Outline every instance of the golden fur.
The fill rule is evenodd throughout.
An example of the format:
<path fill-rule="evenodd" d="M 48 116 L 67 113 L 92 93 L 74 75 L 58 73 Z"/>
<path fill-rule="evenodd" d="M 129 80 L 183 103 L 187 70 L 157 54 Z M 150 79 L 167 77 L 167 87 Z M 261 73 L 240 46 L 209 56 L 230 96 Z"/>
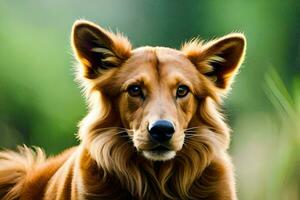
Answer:
<path fill-rule="evenodd" d="M 112 33 L 90 22 L 80 20 L 74 24 L 72 32 L 72 45 L 75 56 L 81 65 L 77 68 L 77 76 L 88 102 L 89 114 L 80 122 L 78 136 L 81 140 L 81 144 L 55 157 L 46 159 L 44 154 L 39 148 L 32 150 L 26 147 L 20 147 L 19 152 L 7 151 L 0 152 L 0 196 L 1 200 L 58 199 L 66 200 L 99 199 L 191 199 L 236 200 L 236 195 L 233 168 L 227 151 L 230 140 L 229 129 L 224 120 L 220 111 L 221 98 L 226 94 L 235 75 L 244 58 L 245 50 L 245 37 L 239 33 L 233 33 L 219 39 L 205 43 L 195 39 L 184 44 L 181 50 L 177 50 L 163 47 L 144 47 L 132 49 L 130 42 L 123 35 Z M 151 150 L 158 145 L 149 136 L 147 128 L 153 121 L 165 118 L 174 124 L 175 132 L 168 144 L 168 151 L 164 153 L 155 153 Z M 129 94 L 128 88 L 133 85 L 138 85 L 142 90 L 143 96 L 134 97 Z M 176 96 L 179 85 L 187 86 L 190 92 L 182 98 Z"/>

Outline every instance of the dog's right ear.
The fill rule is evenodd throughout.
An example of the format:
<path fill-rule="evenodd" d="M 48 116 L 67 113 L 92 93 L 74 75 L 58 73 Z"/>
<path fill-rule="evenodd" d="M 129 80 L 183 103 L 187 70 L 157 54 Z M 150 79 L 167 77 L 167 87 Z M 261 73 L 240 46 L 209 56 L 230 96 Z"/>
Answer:
<path fill-rule="evenodd" d="M 100 74 L 109 69 L 113 67 L 117 67 L 121 65 L 124 61 L 130 57 L 131 49 L 131 45 L 127 38 L 118 33 L 115 34 L 100 27 L 95 24 L 88 21 L 83 20 L 79 20 L 74 23 L 72 30 L 72 34 L 71 38 L 72 42 L 72 47 L 76 58 L 82 65 L 82 72 L 83 77 L 90 79 L 97 78 Z"/>

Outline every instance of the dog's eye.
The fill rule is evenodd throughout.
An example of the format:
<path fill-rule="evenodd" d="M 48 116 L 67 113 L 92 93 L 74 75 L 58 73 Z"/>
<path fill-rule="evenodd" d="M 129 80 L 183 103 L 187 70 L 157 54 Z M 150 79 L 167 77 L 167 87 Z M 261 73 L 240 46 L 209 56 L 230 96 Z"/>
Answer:
<path fill-rule="evenodd" d="M 128 87 L 128 91 L 127 89 L 129 95 L 133 97 L 143 97 L 143 93 L 142 88 L 138 85 L 132 85 Z"/>
<path fill-rule="evenodd" d="M 178 98 L 182 98 L 186 96 L 190 91 L 188 87 L 189 86 L 184 85 L 180 85 L 177 89 L 176 93 L 176 97 Z"/>

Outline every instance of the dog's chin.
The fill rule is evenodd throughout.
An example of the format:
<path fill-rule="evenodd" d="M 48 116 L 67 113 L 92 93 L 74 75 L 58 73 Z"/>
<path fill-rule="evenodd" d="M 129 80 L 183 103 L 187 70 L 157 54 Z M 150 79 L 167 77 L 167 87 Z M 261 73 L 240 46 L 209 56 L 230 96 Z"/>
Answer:
<path fill-rule="evenodd" d="M 144 157 L 145 157 L 150 160 L 155 161 L 164 161 L 172 159 L 176 156 L 176 152 L 172 150 L 164 151 L 158 151 L 144 150 L 142 153 Z"/>

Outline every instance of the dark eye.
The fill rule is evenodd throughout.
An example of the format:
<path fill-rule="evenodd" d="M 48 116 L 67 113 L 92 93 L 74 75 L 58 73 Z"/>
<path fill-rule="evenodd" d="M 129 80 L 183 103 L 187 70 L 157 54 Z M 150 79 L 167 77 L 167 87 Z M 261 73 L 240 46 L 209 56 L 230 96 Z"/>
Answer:
<path fill-rule="evenodd" d="M 177 89 L 176 93 L 176 97 L 178 98 L 182 98 L 186 96 L 190 91 L 188 87 L 189 86 L 184 85 L 180 85 Z"/>
<path fill-rule="evenodd" d="M 138 85 L 132 85 L 128 87 L 128 91 L 127 89 L 129 95 L 133 97 L 143 97 L 143 93 L 142 88 Z"/>

